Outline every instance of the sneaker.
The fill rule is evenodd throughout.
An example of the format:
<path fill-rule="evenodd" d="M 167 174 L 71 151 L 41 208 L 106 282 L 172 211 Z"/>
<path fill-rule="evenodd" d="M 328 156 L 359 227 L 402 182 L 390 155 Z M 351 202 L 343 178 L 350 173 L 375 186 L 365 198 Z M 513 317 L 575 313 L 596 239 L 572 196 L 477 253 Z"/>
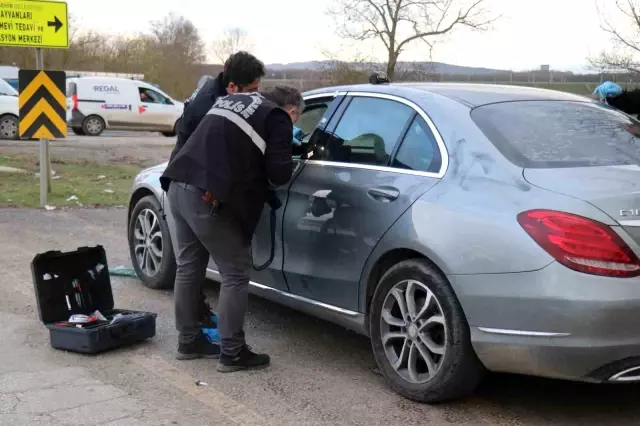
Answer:
<path fill-rule="evenodd" d="M 217 344 L 211 343 L 204 334 L 200 333 L 194 341 L 186 344 L 180 343 L 178 346 L 178 353 L 176 358 L 179 360 L 189 360 L 203 358 L 216 359 L 220 357 L 220 346 Z"/>
<path fill-rule="evenodd" d="M 257 354 L 251 351 L 250 346 L 245 346 L 236 356 L 232 356 L 221 354 L 216 371 L 224 373 L 250 369 L 257 369 L 267 367 L 270 363 L 270 357 L 265 354 Z"/>

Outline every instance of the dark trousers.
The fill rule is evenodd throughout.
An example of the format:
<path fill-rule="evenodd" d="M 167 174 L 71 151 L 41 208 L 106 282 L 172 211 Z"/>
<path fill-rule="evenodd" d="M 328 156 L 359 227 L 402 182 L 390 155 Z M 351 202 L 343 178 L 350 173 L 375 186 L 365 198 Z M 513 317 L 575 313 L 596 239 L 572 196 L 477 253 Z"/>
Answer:
<path fill-rule="evenodd" d="M 175 309 L 176 325 L 181 343 L 188 343 L 197 337 L 200 332 L 202 299 L 201 286 L 205 278 L 209 257 L 213 259 L 221 276 L 220 294 L 217 308 L 218 328 L 221 339 L 221 352 L 227 355 L 235 356 L 245 345 L 245 338 L 243 328 L 248 301 L 248 290 L 251 266 L 250 243 L 243 235 L 231 214 L 222 206 L 216 215 L 211 215 L 211 205 L 201 199 L 204 192 L 198 188 L 178 182 L 172 182 L 167 193 L 172 219 L 170 224 L 177 267 L 175 286 Z"/>

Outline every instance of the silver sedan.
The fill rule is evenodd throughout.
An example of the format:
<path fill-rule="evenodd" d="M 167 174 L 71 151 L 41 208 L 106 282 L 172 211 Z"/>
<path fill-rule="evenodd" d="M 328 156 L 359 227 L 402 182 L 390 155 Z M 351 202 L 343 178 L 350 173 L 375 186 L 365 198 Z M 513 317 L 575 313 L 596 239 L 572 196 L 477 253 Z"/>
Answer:
<path fill-rule="evenodd" d="M 269 268 L 253 274 L 251 290 L 258 295 L 339 324 L 369 336 L 376 361 L 391 388 L 409 399 L 426 402 L 444 401 L 473 391 L 487 370 L 593 382 L 640 382 L 640 163 L 640 122 L 607 106 L 579 96 L 531 88 L 488 85 L 442 84 L 374 84 L 325 88 L 305 93 L 306 107 L 299 124 L 307 136 L 296 153 L 313 152 L 311 159 L 295 158 L 294 178 L 277 192 L 284 206 L 277 211 L 275 259 Z M 131 256 L 139 277 L 150 288 L 172 287 L 176 268 L 171 243 L 171 216 L 157 181 L 165 164 L 140 172 L 132 186 L 128 230 Z M 271 246 L 269 215 L 266 208 L 253 240 L 254 263 L 261 264 L 268 258 Z M 210 263 L 210 277 L 217 278 L 216 264 Z"/>

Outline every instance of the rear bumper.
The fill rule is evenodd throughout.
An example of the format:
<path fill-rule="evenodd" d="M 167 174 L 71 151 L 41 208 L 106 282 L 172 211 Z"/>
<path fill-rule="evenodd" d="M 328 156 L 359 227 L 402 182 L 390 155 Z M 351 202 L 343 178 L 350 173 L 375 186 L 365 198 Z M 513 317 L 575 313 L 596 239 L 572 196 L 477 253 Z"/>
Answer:
<path fill-rule="evenodd" d="M 542 270 L 515 274 L 457 275 L 449 276 L 470 324 L 473 345 L 479 357 L 489 370 L 547 377 L 599 382 L 614 381 L 640 381 L 640 278 L 626 279 L 604 278 L 575 272 L 555 262 Z"/>
<path fill-rule="evenodd" d="M 67 117 L 67 123 L 69 127 L 76 128 L 81 128 L 84 120 L 85 119 L 85 115 L 80 112 L 80 111 L 76 109 L 77 110 L 72 110 L 70 114 L 68 112 Z"/>

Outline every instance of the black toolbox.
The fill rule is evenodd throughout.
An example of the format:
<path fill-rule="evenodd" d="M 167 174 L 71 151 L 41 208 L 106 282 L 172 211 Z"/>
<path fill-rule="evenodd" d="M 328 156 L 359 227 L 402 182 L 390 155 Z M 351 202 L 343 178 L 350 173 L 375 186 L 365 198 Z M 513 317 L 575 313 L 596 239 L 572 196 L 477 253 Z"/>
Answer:
<path fill-rule="evenodd" d="M 51 346 L 55 348 L 79 353 L 94 354 L 108 350 L 129 345 L 156 336 L 156 313 L 114 309 L 114 301 L 105 250 L 101 245 L 93 247 L 83 247 L 71 252 L 50 251 L 36 255 L 32 262 L 31 267 L 40 319 L 49 330 Z M 90 316 L 97 310 L 107 319 L 79 325 L 68 322 L 71 316 L 79 314 Z M 122 313 L 115 323 L 112 319 Z"/>

